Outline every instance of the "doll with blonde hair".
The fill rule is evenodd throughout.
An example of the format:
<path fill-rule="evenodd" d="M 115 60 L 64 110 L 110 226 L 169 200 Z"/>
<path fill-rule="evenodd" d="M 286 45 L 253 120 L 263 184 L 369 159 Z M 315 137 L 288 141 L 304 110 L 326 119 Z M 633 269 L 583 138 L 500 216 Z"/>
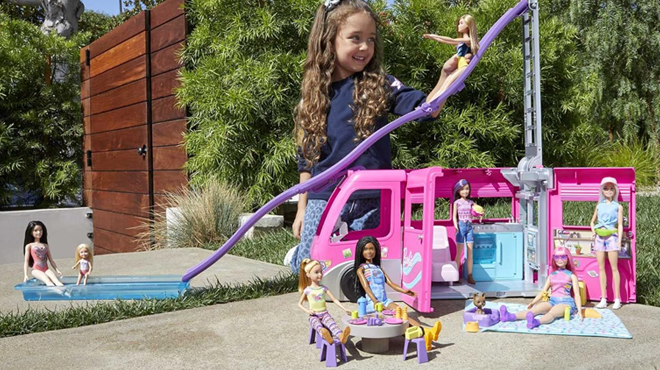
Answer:
<path fill-rule="evenodd" d="M 333 343 L 335 339 L 343 344 L 345 344 L 350 334 L 350 327 L 347 327 L 342 331 L 327 310 L 326 303 L 324 295 L 327 294 L 330 299 L 349 315 L 350 311 L 341 304 L 326 287 L 320 284 L 323 275 L 322 266 L 318 260 L 304 259 L 301 264 L 299 279 L 299 291 L 301 295 L 298 305 L 301 309 L 309 314 L 309 321 L 312 327 L 329 343 Z M 303 301 L 308 301 L 309 305 L 309 310 L 303 306 Z"/>
<path fill-rule="evenodd" d="M 444 44 L 455 45 L 458 52 L 445 62 L 440 79 L 441 88 L 433 98 L 435 98 L 443 92 L 459 77 L 468 65 L 468 60 L 470 56 L 477 53 L 479 49 L 479 43 L 475 20 L 471 15 L 467 14 L 460 17 L 457 22 L 457 38 L 454 38 L 432 34 L 424 34 L 424 37 Z M 441 108 L 444 104 L 443 101 Z"/>
<path fill-rule="evenodd" d="M 84 281 L 83 285 L 86 285 L 89 274 L 92 272 L 93 266 L 92 267 L 93 255 L 92 248 L 86 244 L 81 244 L 76 248 L 75 257 L 75 264 L 72 269 L 79 267 L 79 272 L 77 281 L 77 285 L 79 285 L 82 278 L 84 277 Z"/>
<path fill-rule="evenodd" d="M 606 258 L 609 260 L 612 272 L 613 286 L 615 300 L 612 309 L 618 309 L 621 307 L 620 292 L 620 274 L 618 268 L 618 255 L 621 248 L 621 237 L 623 234 L 623 208 L 618 202 L 619 191 L 616 179 L 612 177 L 604 177 L 601 181 L 599 188 L 599 201 L 595 209 L 590 225 L 595 238 L 594 245 L 594 249 L 599 267 L 599 272 L 601 292 L 601 301 L 597 304 L 597 308 L 607 308 L 606 290 L 607 286 L 606 263 Z M 594 223 L 598 220 L 597 224 Z"/>

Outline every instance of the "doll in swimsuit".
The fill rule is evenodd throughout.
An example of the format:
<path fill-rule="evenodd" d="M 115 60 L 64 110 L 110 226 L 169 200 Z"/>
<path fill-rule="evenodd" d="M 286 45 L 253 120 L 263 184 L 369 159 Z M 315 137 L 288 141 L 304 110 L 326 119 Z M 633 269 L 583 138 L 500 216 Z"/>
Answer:
<path fill-rule="evenodd" d="M 26 229 L 23 247 L 25 257 L 24 264 L 24 282 L 28 281 L 28 268 L 32 268 L 32 276 L 49 286 L 64 286 L 57 277 L 62 275 L 52 258 L 49 248 L 47 238 L 47 230 L 44 224 L 40 221 L 30 221 Z M 57 276 L 53 271 L 48 269 L 48 260 L 56 272 Z"/>
<path fill-rule="evenodd" d="M 440 80 L 437 84 L 441 84 L 441 88 L 432 99 L 434 99 L 447 89 L 460 75 L 467 66 L 469 62 L 467 57 L 477 53 L 479 49 L 479 42 L 477 34 L 476 23 L 472 16 L 465 14 L 457 22 L 457 29 L 458 37 L 454 38 L 432 34 L 424 34 L 424 37 L 444 44 L 455 45 L 457 52 L 448 60 L 444 64 Z M 442 102 L 441 107 L 445 104 Z"/>
<path fill-rule="evenodd" d="M 71 268 L 74 269 L 78 266 L 79 268 L 79 273 L 77 283 L 78 286 L 82 278 L 84 277 L 84 281 L 83 285 L 86 285 L 88 277 L 92 270 L 92 266 L 93 256 L 92 250 L 89 245 L 85 244 L 81 244 L 76 248 L 75 259 L 75 265 Z"/>

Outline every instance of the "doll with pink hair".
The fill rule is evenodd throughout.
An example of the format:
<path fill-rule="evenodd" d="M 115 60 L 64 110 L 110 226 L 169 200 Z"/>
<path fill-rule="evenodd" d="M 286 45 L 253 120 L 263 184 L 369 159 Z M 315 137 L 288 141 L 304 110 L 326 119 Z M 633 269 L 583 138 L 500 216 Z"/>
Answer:
<path fill-rule="evenodd" d="M 556 246 L 553 252 L 549 275 L 541 291 L 528 306 L 526 311 L 522 311 L 515 314 L 509 313 L 503 304 L 500 308 L 500 320 L 504 322 L 527 319 L 527 328 L 531 329 L 537 327 L 542 324 L 548 324 L 554 321 L 556 318 L 563 317 L 566 307 L 570 308 L 571 315 L 577 314 L 583 320 L 580 294 L 577 275 L 573 271 L 574 267 L 571 254 L 569 250 L 562 246 Z M 551 295 L 548 302 L 542 302 L 543 293 L 548 291 L 552 287 Z M 540 319 L 536 319 L 535 315 L 543 314 Z"/>

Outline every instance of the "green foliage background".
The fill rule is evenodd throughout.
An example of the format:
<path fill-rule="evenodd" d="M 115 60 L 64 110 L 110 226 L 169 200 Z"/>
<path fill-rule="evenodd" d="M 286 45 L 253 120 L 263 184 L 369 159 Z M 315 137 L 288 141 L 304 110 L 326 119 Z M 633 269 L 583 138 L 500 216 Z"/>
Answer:
<path fill-rule="evenodd" d="M 223 0 L 190 0 L 186 3 L 188 17 L 194 27 L 183 55 L 187 69 L 182 74 L 183 86 L 178 93 L 181 104 L 188 105 L 192 114 L 185 147 L 192 156 L 187 165 L 195 184 L 215 175 L 248 190 L 253 204 L 260 205 L 298 181 L 294 159 L 293 108 L 300 97 L 300 84 L 308 34 L 319 0 L 245 1 Z M 659 24 L 651 14 L 659 6 L 651 1 L 590 3 L 556 0 L 541 5 L 541 48 L 544 163 L 549 166 L 604 166 L 612 163 L 603 152 L 619 153 L 629 146 L 635 147 L 632 165 L 639 163 L 641 184 L 653 184 L 657 177 L 656 126 L 659 100 L 654 93 L 658 90 Z M 523 113 L 521 23 L 514 20 L 495 40 L 467 82 L 464 90 L 451 98 L 437 120 L 423 124 L 411 123 L 393 132 L 393 166 L 400 168 L 416 168 L 434 165 L 455 167 L 515 166 L 523 153 Z M 454 36 L 456 19 L 469 12 L 477 19 L 478 32 L 482 36 L 506 10 L 516 4 L 515 0 L 450 1 L 400 0 L 388 7 L 384 1 L 370 1 L 381 18 L 380 30 L 384 40 L 386 70 L 408 85 L 427 92 L 435 85 L 442 65 L 456 51 L 451 47 L 421 38 L 425 32 Z M 620 35 L 609 32 L 612 27 L 623 30 Z"/>

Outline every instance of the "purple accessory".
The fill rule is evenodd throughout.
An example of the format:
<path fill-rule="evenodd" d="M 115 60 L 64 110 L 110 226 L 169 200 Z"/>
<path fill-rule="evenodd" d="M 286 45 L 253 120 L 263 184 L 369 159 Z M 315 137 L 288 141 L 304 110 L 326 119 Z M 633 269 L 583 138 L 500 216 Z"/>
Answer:
<path fill-rule="evenodd" d="M 384 320 L 385 323 L 392 325 L 402 324 L 404 320 L 392 317 Z"/>
<path fill-rule="evenodd" d="M 396 313 L 392 310 L 386 309 L 387 310 L 383 310 L 382 313 L 384 315 L 390 316 L 394 316 L 395 314 Z"/>
<path fill-rule="evenodd" d="M 527 313 L 526 317 L 527 323 L 527 327 L 528 329 L 532 329 L 541 325 L 539 320 L 534 318 L 534 314 L 531 311 Z"/>
<path fill-rule="evenodd" d="M 516 315 L 512 313 L 509 313 L 505 305 L 501 305 L 503 306 L 500 306 L 500 321 L 502 322 L 515 321 L 516 319 Z"/>
<path fill-rule="evenodd" d="M 255 213 L 217 250 L 201 262 L 188 270 L 182 277 L 182 282 L 188 282 L 219 260 L 266 214 L 295 195 L 311 191 L 316 192 L 334 183 L 343 177 L 347 172 L 347 167 L 370 148 L 373 144 L 397 128 L 411 121 L 428 116 L 434 111 L 439 109 L 440 105 L 450 97 L 463 89 L 465 80 L 477 66 L 483 55 L 495 38 L 507 25 L 529 10 L 528 0 L 523 0 L 508 10 L 488 31 L 481 40 L 479 51 L 472 57 L 471 62 L 449 88 L 432 101 L 423 103 L 419 107 L 379 129 L 362 142 L 340 161 L 322 173 L 302 183 L 296 185 L 281 193 L 263 206 Z"/>
<path fill-rule="evenodd" d="M 383 321 L 380 319 L 376 317 L 369 317 L 367 321 L 367 326 L 381 326 L 383 325 Z"/>
<path fill-rule="evenodd" d="M 568 256 L 566 255 L 555 255 L 554 254 L 553 259 L 557 260 L 559 259 L 564 260 L 568 260 Z"/>
<path fill-rule="evenodd" d="M 367 320 L 363 318 L 359 318 L 361 319 L 355 319 L 349 320 L 349 324 L 354 325 L 363 325 L 367 323 Z"/>

